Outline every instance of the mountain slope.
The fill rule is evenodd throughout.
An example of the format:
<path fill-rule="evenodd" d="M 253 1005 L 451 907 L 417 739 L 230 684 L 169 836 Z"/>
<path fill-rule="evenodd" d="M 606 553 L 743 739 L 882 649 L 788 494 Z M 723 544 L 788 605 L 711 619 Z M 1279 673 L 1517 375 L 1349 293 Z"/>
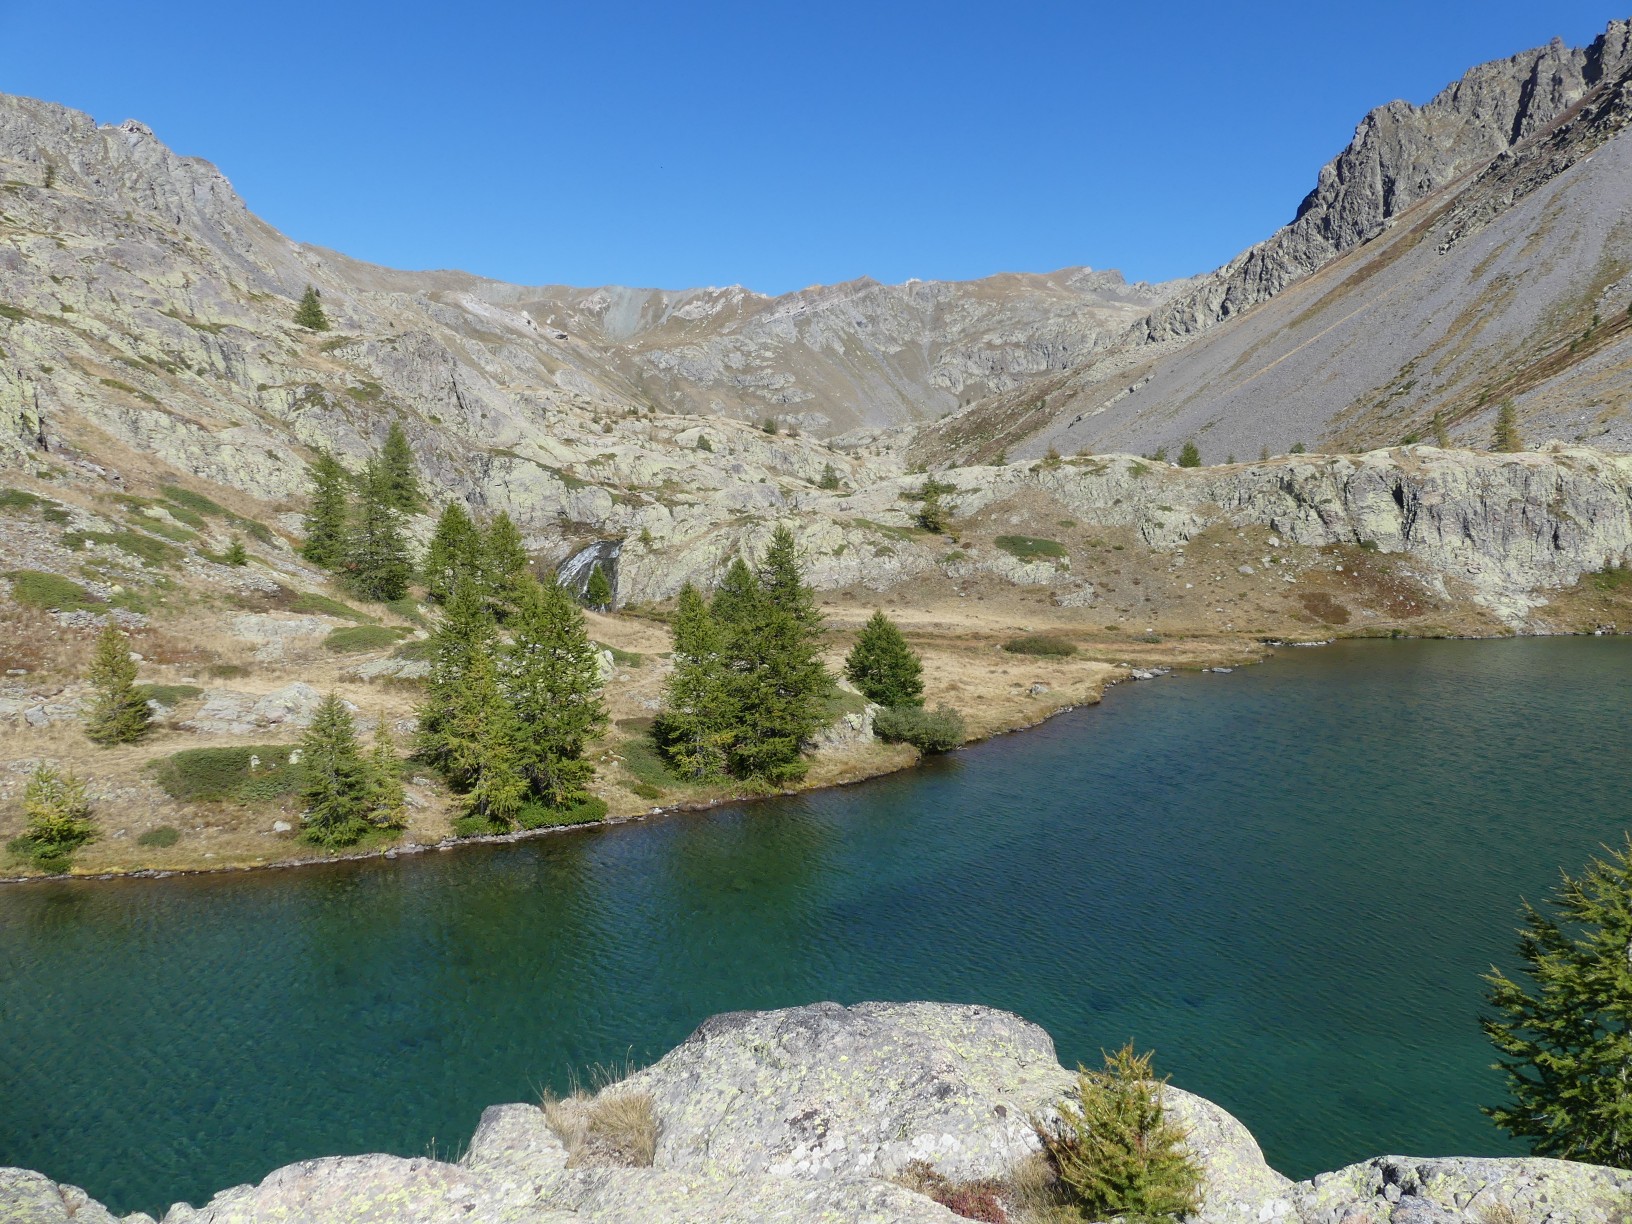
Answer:
<path fill-rule="evenodd" d="M 1270 298 L 1177 341 L 1152 344 L 1147 328 L 1097 362 L 983 404 L 932 429 L 922 442 L 922 458 L 978 457 L 1006 448 L 1021 454 L 1090 450 L 1177 451 L 1183 441 L 1196 440 L 1207 463 L 1292 447 L 1359 450 L 1432 436 L 1435 413 L 1459 442 L 1486 446 L 1498 405 L 1512 398 L 1529 438 L 1556 437 L 1614 448 L 1632 444 L 1632 351 L 1624 342 L 1632 290 L 1632 230 L 1624 207 L 1632 180 L 1632 68 L 1624 65 L 1545 124 L 1533 109 L 1512 120 L 1524 139 L 1379 223 L 1375 234 Z M 1510 121 L 1511 108 L 1494 107 L 1488 116 L 1498 128 Z"/>

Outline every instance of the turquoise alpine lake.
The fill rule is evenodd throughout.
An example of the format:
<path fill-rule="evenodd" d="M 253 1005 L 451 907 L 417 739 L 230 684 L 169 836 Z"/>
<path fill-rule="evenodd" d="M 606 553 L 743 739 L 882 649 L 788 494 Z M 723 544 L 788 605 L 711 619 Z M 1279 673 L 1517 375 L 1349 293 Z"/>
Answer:
<path fill-rule="evenodd" d="M 1520 896 L 1539 899 L 1629 828 L 1632 641 L 1529 638 L 1497 642 L 1365 642 L 1283 652 L 1263 666 L 1116 687 L 1103 702 L 875 783 L 501 845 L 295 870 L 155 880 L 55 882 L 0 888 L 0 1163 L 35 1168 L 126 1211 L 194 1201 L 303 1157 L 370 1151 L 456 1156 L 487 1104 L 534 1098 L 592 1066 L 654 1060 L 714 1012 L 835 1000 L 920 999 L 978 1002 L 1015 1011 L 1047 1028 L 1068 1064 L 1133 1039 L 1181 1086 L 1218 1102 L 1246 1122 L 1274 1165 L 1297 1178 L 1376 1154 L 1501 1154 L 1517 1151 L 1478 1111 L 1503 1091 L 1478 1025 L 1486 969 L 1511 965 Z"/>

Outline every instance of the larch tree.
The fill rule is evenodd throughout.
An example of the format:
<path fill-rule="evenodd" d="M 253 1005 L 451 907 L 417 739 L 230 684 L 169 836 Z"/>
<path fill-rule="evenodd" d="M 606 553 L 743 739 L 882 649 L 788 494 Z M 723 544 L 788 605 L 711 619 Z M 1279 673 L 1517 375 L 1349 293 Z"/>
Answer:
<path fill-rule="evenodd" d="M 1515 1137 L 1529 1142 L 1538 1155 L 1626 1168 L 1632 1167 L 1632 838 L 1622 850 L 1592 861 L 1580 877 L 1563 876 L 1550 914 L 1525 902 L 1517 946 L 1527 984 L 1495 968 L 1486 976 L 1493 1013 L 1480 1023 L 1501 1056 L 1496 1066 L 1506 1077 L 1511 1103 L 1484 1109 L 1497 1125 Z"/>
<path fill-rule="evenodd" d="M 504 661 L 503 680 L 517 719 L 519 765 L 535 797 L 547 807 L 560 810 L 583 798 L 594 767 L 584 756 L 585 746 L 606 724 L 606 710 L 600 698 L 599 664 L 585 625 L 583 613 L 571 593 L 557 583 L 541 584 L 530 578 L 521 583 L 511 624 L 512 643 Z"/>
<path fill-rule="evenodd" d="M 597 562 L 592 568 L 586 587 L 583 601 L 586 606 L 598 611 L 610 611 L 614 598 L 612 588 L 601 565 Z"/>
<path fill-rule="evenodd" d="M 792 532 L 784 526 L 777 528 L 741 613 L 726 617 L 714 612 L 726 630 L 726 648 L 731 665 L 738 724 L 730 752 L 732 772 L 741 777 L 759 778 L 777 784 L 796 781 L 804 775 L 803 746 L 821 727 L 833 681 L 819 657 L 824 628 L 813 590 L 805 585 Z"/>
<path fill-rule="evenodd" d="M 461 577 L 477 578 L 480 568 L 479 552 L 481 541 L 480 533 L 463 506 L 454 501 L 444 506 L 421 567 L 431 602 L 442 604 L 447 602 Z"/>
<path fill-rule="evenodd" d="M 477 655 L 492 653 L 496 645 L 496 627 L 476 580 L 468 574 L 459 577 L 430 640 L 430 666 L 424 697 L 418 708 L 418 728 L 415 745 L 416 754 L 438 768 L 450 769 L 452 751 L 445 735 L 459 706 L 466 678 Z"/>
<path fill-rule="evenodd" d="M 1522 451 L 1526 448 L 1517 425 L 1516 408 L 1511 400 L 1504 400 L 1498 409 L 1493 434 L 1493 451 L 1509 453 Z"/>
<path fill-rule="evenodd" d="M 308 284 L 294 313 L 293 320 L 296 325 L 311 331 L 326 331 L 330 329 L 330 323 L 322 305 L 319 290 Z"/>
<path fill-rule="evenodd" d="M 887 707 L 921 707 L 923 702 L 922 664 L 920 658 L 910 647 L 896 624 L 880 610 L 876 610 L 863 629 L 846 660 L 845 669 L 847 678 L 871 701 Z"/>
<path fill-rule="evenodd" d="M 379 455 L 385 493 L 391 505 L 399 512 L 409 515 L 421 513 L 425 508 L 425 501 L 412 449 L 400 422 L 394 420 L 389 427 Z"/>
<path fill-rule="evenodd" d="M 369 759 L 370 796 L 367 816 L 371 823 L 379 827 L 398 828 L 404 823 L 406 812 L 406 792 L 401 777 L 400 764 L 390 726 L 382 710 L 379 716 L 372 750 Z"/>
<path fill-rule="evenodd" d="M 653 739 L 673 772 L 692 781 L 716 779 L 726 772 L 729 746 L 738 721 L 731 676 L 724 653 L 724 635 L 703 598 L 689 582 L 680 593 L 673 623 L 673 670 L 666 683 L 663 708 L 654 723 Z"/>
<path fill-rule="evenodd" d="M 92 701 L 85 715 L 86 734 L 92 742 L 105 746 L 134 742 L 144 736 L 150 728 L 151 710 L 136 686 L 137 665 L 131 656 L 129 639 L 111 618 L 97 639 L 88 678 L 93 690 Z"/>
<path fill-rule="evenodd" d="M 348 585 L 362 598 L 382 602 L 399 599 L 406 593 L 413 572 L 398 510 L 392 502 L 384 466 L 377 458 L 367 468 L 354 528 L 345 551 L 345 568 Z"/>
<path fill-rule="evenodd" d="M 302 798 L 304 809 L 305 836 L 316 844 L 332 847 L 354 844 L 367 831 L 374 792 L 373 774 L 358 748 L 353 720 L 343 701 L 332 691 L 319 705 L 301 741 Z"/>
<path fill-rule="evenodd" d="M 343 565 L 348 547 L 350 478 L 344 467 L 328 452 L 319 450 L 316 461 L 307 469 L 311 485 L 310 506 L 304 522 L 305 539 L 300 554 L 314 564 L 332 571 Z"/>
<path fill-rule="evenodd" d="M 446 759 L 445 771 L 455 789 L 463 793 L 462 805 L 466 818 L 482 822 L 490 829 L 500 831 L 510 828 L 528 796 L 529 786 L 522 767 L 520 744 L 522 727 L 501 685 L 497 661 L 491 648 L 475 651 L 441 731 Z"/>
<path fill-rule="evenodd" d="M 514 607 L 521 580 L 528 574 L 529 558 L 520 533 L 506 512 L 501 511 L 483 528 L 480 551 L 480 573 L 485 596 L 494 615 L 501 620 L 506 619 Z"/>

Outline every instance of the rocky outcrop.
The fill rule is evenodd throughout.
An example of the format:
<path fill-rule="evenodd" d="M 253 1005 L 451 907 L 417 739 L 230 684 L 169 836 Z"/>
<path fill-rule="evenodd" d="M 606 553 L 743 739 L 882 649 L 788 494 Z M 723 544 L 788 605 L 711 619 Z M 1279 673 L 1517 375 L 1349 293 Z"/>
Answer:
<path fill-rule="evenodd" d="M 1045 1120 L 1074 1089 L 1077 1076 L 1060 1066 L 1047 1033 L 1017 1016 L 983 1007 L 928 1003 L 821 1004 L 784 1010 L 715 1016 L 661 1061 L 603 1092 L 646 1094 L 654 1110 L 659 1139 L 650 1168 L 577 1166 L 537 1105 L 508 1105 L 489 1108 L 459 1163 L 373 1154 L 307 1161 L 276 1170 L 257 1185 L 226 1189 L 200 1208 L 177 1204 L 162 1224 L 440 1224 L 444 1221 L 633 1224 L 703 1221 L 736 1224 L 814 1221 L 929 1224 L 962 1218 L 892 1179 L 912 1161 L 925 1162 L 951 1180 L 1001 1178 L 1039 1147 L 1031 1120 Z M 1380 1158 L 1295 1184 L 1268 1167 L 1254 1139 L 1238 1121 L 1208 1101 L 1169 1087 L 1165 1096 L 1204 1172 L 1204 1205 L 1192 1224 L 1486 1224 L 1500 1207 L 1537 1224 L 1610 1224 L 1632 1193 L 1632 1173 L 1553 1160 Z M 114 1218 L 80 1191 L 21 1169 L 0 1169 L 0 1220 L 32 1224 L 114 1224 Z"/>
<path fill-rule="evenodd" d="M 1468 597 L 1518 627 L 1552 590 L 1632 556 L 1632 457 L 1555 444 L 1536 452 L 1494 454 L 1415 445 L 1358 455 L 1293 455 L 1254 463 L 1185 469 L 1131 455 L 1082 456 L 1058 462 L 946 469 L 936 477 L 949 485 L 961 520 L 1042 495 L 1083 525 L 1130 528 L 1147 548 L 1175 554 L 1210 525 L 1266 527 L 1290 545 L 1358 545 L 1409 558 L 1415 574 L 1442 597 Z M 1050 587 L 1061 605 L 1090 605 L 1094 596 L 1073 576 L 1067 560 L 1023 562 L 967 536 L 950 559 L 942 537 L 913 532 L 911 494 L 925 478 L 903 475 L 842 497 L 808 493 L 785 516 L 799 538 L 811 580 L 822 589 L 860 583 L 881 589 L 937 570 L 965 578 L 986 573 L 1010 582 Z M 735 548 L 757 556 L 778 519 L 769 516 L 708 533 L 666 532 L 653 548 L 630 547 L 621 558 L 620 584 L 634 598 L 668 598 L 686 581 L 711 586 Z"/>

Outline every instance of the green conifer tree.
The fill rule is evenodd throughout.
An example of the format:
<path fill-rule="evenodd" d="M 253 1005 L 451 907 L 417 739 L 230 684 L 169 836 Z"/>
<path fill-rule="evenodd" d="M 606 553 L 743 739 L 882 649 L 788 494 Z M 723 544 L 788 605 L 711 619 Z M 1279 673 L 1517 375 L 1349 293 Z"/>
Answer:
<path fill-rule="evenodd" d="M 613 594 L 611 586 L 600 564 L 596 563 L 593 567 L 587 583 L 583 602 L 586 606 L 599 611 L 609 611 L 613 600 Z"/>
<path fill-rule="evenodd" d="M 841 488 L 841 481 L 838 473 L 831 462 L 826 462 L 819 483 L 821 489 L 829 491 L 835 491 Z"/>
<path fill-rule="evenodd" d="M 1436 446 L 1445 449 L 1451 448 L 1453 444 L 1443 413 L 1436 410 L 1432 417 L 1431 430 Z"/>
<path fill-rule="evenodd" d="M 673 670 L 665 686 L 664 706 L 653 727 L 653 740 L 670 766 L 679 776 L 696 781 L 718 778 L 726 772 L 729 748 L 738 722 L 731 676 L 724 652 L 724 635 L 700 593 L 689 583 L 681 590 L 674 619 Z"/>
<path fill-rule="evenodd" d="M 462 505 L 451 501 L 444 507 L 426 553 L 422 568 L 429 599 L 436 603 L 447 603 L 461 576 L 479 579 L 481 534 Z"/>
<path fill-rule="evenodd" d="M 452 753 L 445 734 L 458 707 L 467 676 L 477 655 L 492 653 L 497 639 L 494 621 L 474 576 L 461 574 L 430 640 L 431 663 L 424 697 L 418 709 L 418 729 L 415 743 L 416 755 L 444 771 L 450 770 Z"/>
<path fill-rule="evenodd" d="M 1497 452 L 1510 453 L 1523 451 L 1525 446 L 1518 429 L 1515 406 L 1511 400 L 1504 400 L 1498 409 L 1494 430 L 1492 450 Z"/>
<path fill-rule="evenodd" d="M 887 707 L 921 707 L 923 703 L 922 663 L 919 657 L 910 647 L 894 622 L 878 609 L 863 629 L 846 660 L 846 676 L 871 701 Z"/>
<path fill-rule="evenodd" d="M 738 777 L 763 779 L 778 784 L 796 781 L 804 775 L 803 746 L 821 727 L 833 681 L 819 658 L 824 625 L 812 590 L 804 582 L 792 532 L 779 526 L 741 610 L 714 614 L 725 628 L 738 722 L 729 755 L 731 772 Z"/>
<path fill-rule="evenodd" d="M 915 517 L 917 523 L 922 529 L 938 534 L 945 533 L 949 525 L 950 511 L 943 501 L 940 486 L 934 482 L 929 482 L 924 491 Z"/>
<path fill-rule="evenodd" d="M 406 592 L 413 572 L 400 520 L 400 514 L 392 502 L 384 465 L 375 459 L 367 467 L 355 525 L 345 551 L 346 583 L 363 599 L 384 602 L 401 598 Z"/>
<path fill-rule="evenodd" d="M 151 711 L 135 685 L 137 666 L 130 656 L 129 639 L 110 618 L 97 640 L 88 679 L 93 688 L 93 697 L 85 718 L 86 734 L 92 742 L 105 746 L 133 742 L 143 737 L 150 728 Z"/>
<path fill-rule="evenodd" d="M 225 562 L 230 566 L 239 567 L 247 565 L 249 558 L 241 537 L 235 534 L 231 538 L 229 545 L 224 555 Z"/>
<path fill-rule="evenodd" d="M 389 722 L 382 710 L 379 716 L 369 763 L 370 795 L 367 814 L 370 822 L 378 827 L 399 828 L 404 824 L 406 815 L 406 794 L 400 771 L 400 764 Z"/>
<path fill-rule="evenodd" d="M 520 747 L 521 729 L 516 713 L 501 687 L 497 662 L 491 649 L 482 648 L 474 653 L 441 732 L 446 751 L 446 773 L 455 789 L 463 792 L 463 808 L 466 818 L 482 822 L 491 830 L 500 831 L 510 828 L 529 793 L 528 780 L 523 772 Z"/>
<path fill-rule="evenodd" d="M 335 847 L 353 844 L 367 832 L 374 790 L 372 772 L 358 750 L 353 719 L 338 695 L 331 692 L 319 705 L 301 743 L 302 798 L 304 805 L 305 837 L 322 846 Z"/>
<path fill-rule="evenodd" d="M 334 457 L 325 451 L 319 451 L 316 460 L 307 471 L 311 484 L 310 507 L 304 523 L 305 539 L 300 554 L 314 564 L 333 571 L 344 565 L 348 545 L 349 475 Z"/>
<path fill-rule="evenodd" d="M 1502 1057 L 1496 1066 L 1505 1073 L 1512 1104 L 1484 1110 L 1499 1126 L 1515 1137 L 1528 1140 L 1540 1155 L 1624 1168 L 1632 1166 L 1632 933 L 1632 841 L 1620 851 L 1611 851 L 1607 860 L 1594 859 L 1579 879 L 1564 875 L 1554 897 L 1555 916 L 1524 903 L 1518 946 L 1530 989 L 1495 968 L 1486 976 L 1495 1015 L 1480 1021 Z"/>
<path fill-rule="evenodd" d="M 606 723 L 606 710 L 601 701 L 598 659 L 587 633 L 583 613 L 570 592 L 555 582 L 543 586 L 529 577 L 522 581 L 512 622 L 513 642 L 505 660 L 504 683 L 517 719 L 519 766 L 537 799 L 550 808 L 563 808 L 583 797 L 594 765 L 583 757 L 586 744 Z"/>
<path fill-rule="evenodd" d="M 41 869 L 52 872 L 66 871 L 73 851 L 96 836 L 91 817 L 91 808 L 84 783 L 71 772 L 63 774 L 44 764 L 35 769 L 25 787 L 22 806 L 25 819 L 24 846 L 18 847 Z"/>
<path fill-rule="evenodd" d="M 1178 466 L 1182 468 L 1195 468 L 1201 466 L 1201 457 L 1199 448 L 1194 441 L 1186 441 L 1181 448 L 1177 462 Z"/>
<path fill-rule="evenodd" d="M 426 507 L 412 449 L 400 422 L 392 421 L 379 455 L 385 492 L 392 506 L 401 513 L 411 515 L 421 513 Z"/>
<path fill-rule="evenodd" d="M 504 620 L 514 607 L 522 579 L 528 575 L 529 559 L 519 531 L 506 512 L 500 511 L 487 525 L 482 534 L 480 551 L 481 581 L 491 610 L 498 619 Z"/>
<path fill-rule="evenodd" d="M 319 290 L 308 284 L 292 318 L 296 325 L 311 331 L 328 331 L 331 325 L 321 303 Z"/>

